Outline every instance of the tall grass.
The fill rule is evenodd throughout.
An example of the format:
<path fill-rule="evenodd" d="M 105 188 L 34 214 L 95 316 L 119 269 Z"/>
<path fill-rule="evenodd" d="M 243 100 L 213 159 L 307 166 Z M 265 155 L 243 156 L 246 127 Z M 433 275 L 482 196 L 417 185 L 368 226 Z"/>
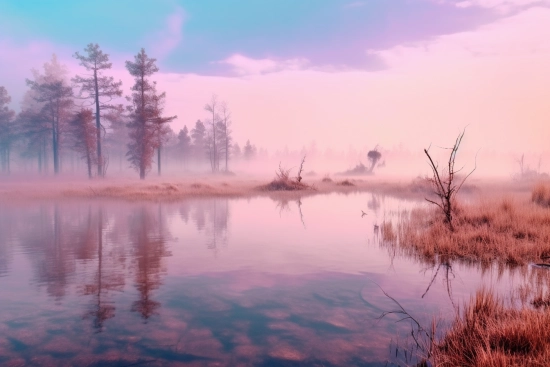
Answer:
<path fill-rule="evenodd" d="M 435 366 L 473 366 L 482 367 L 527 366 L 548 366 L 550 362 L 550 312 L 548 308 L 536 309 L 528 306 L 519 308 L 505 305 L 505 301 L 486 289 L 482 289 L 477 293 L 457 316 L 447 333 L 437 344 L 433 358 Z"/>

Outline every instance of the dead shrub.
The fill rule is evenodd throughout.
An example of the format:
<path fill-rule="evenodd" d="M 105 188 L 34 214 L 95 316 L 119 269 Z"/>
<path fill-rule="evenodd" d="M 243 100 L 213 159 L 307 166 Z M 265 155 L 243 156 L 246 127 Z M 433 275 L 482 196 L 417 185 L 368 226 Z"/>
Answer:
<path fill-rule="evenodd" d="M 313 187 L 302 182 L 301 174 L 303 170 L 303 166 L 305 161 L 305 155 L 301 163 L 297 176 L 293 178 L 290 175 L 291 169 L 283 168 L 279 163 L 279 168 L 276 172 L 276 178 L 268 184 L 258 187 L 262 190 L 267 191 L 291 191 L 300 190 L 313 189 Z"/>

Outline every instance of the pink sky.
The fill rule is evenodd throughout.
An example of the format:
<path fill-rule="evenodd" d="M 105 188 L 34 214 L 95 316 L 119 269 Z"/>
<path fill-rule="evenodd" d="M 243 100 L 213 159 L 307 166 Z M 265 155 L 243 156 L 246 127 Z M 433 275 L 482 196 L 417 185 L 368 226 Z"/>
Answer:
<path fill-rule="evenodd" d="M 472 149 L 536 152 L 547 150 L 550 133 L 550 72 L 550 9 L 541 7 L 528 9 L 472 31 L 436 37 L 423 42 L 380 50 L 364 50 L 381 56 L 389 67 L 379 71 L 330 71 L 309 69 L 305 60 L 255 60 L 237 54 L 225 61 L 234 65 L 241 77 L 212 77 L 188 74 L 159 74 L 157 78 L 161 90 L 166 90 L 168 97 L 167 112 L 180 116 L 173 126 L 177 130 L 185 124 L 189 127 L 198 119 L 206 116 L 201 108 L 213 92 L 227 101 L 233 112 L 235 137 L 240 143 L 249 138 L 258 144 L 274 150 L 287 146 L 296 150 L 315 140 L 320 148 L 347 149 L 350 144 L 357 147 L 379 144 L 387 148 L 403 143 L 413 149 L 425 147 L 432 142 L 442 144 L 451 143 L 461 129 L 468 126 L 466 145 Z M 275 72 L 262 73 L 262 69 L 281 69 Z"/>
<path fill-rule="evenodd" d="M 544 6 L 548 1 L 538 2 L 541 6 L 523 7 L 534 2 L 529 0 L 473 0 L 456 3 L 457 8 L 474 6 L 492 8 L 502 15 L 495 21 L 471 30 L 437 36 L 385 49 L 364 49 L 363 54 L 379 57 L 387 67 L 370 71 L 351 68 L 336 68 L 313 66 L 307 58 L 253 58 L 237 52 L 222 60 L 212 61 L 234 68 L 234 76 L 213 76 L 185 73 L 169 73 L 161 71 L 155 75 L 160 90 L 167 91 L 167 114 L 179 116 L 172 126 L 176 132 L 186 124 L 190 129 L 196 120 L 208 117 L 203 107 L 213 93 L 228 102 L 233 114 L 234 139 L 242 145 L 247 139 L 272 151 L 285 148 L 298 149 L 315 141 L 320 150 L 330 147 L 339 150 L 347 150 L 350 145 L 360 149 L 378 144 L 387 149 L 403 144 L 414 151 L 432 144 L 446 145 L 453 142 L 458 132 L 468 125 L 464 146 L 469 150 L 522 152 L 539 154 L 547 150 L 550 133 L 550 72 L 550 8 Z M 0 37 L 0 44 L 5 51 L 0 66 L 10 65 L 12 72 L 4 78 L 9 84 L 17 78 L 18 86 L 11 92 L 16 98 L 25 89 L 20 80 L 30 76 L 29 69 L 48 61 L 52 48 L 74 73 L 82 72 L 71 55 L 75 51 L 43 40 L 21 45 Z M 186 36 L 176 32 L 177 25 L 183 23 L 186 15 L 179 7 L 159 34 L 170 34 L 170 43 L 158 44 L 163 53 L 168 53 Z M 132 54 L 123 54 L 107 49 L 114 64 L 113 75 L 123 80 L 125 89 L 129 89 L 131 82 L 123 62 L 132 58 Z"/>

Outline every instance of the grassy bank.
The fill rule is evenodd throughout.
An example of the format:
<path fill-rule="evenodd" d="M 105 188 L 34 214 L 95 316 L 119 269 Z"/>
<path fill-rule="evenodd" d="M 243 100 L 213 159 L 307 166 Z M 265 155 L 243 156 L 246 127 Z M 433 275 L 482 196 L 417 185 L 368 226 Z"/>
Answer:
<path fill-rule="evenodd" d="M 460 262 L 487 267 L 493 264 L 510 267 L 524 273 L 524 285 L 513 291 L 508 299 L 486 289 L 479 290 L 467 304 L 458 310 L 452 323 L 441 338 L 430 340 L 430 353 L 425 353 L 433 366 L 466 366 L 489 367 L 520 366 L 548 366 L 550 362 L 550 266 L 531 267 L 526 265 L 532 263 L 544 265 L 550 263 L 550 184 L 539 184 L 534 186 L 530 195 L 508 195 L 504 198 L 488 195 L 466 203 L 457 203 L 453 221 L 454 230 L 450 229 L 441 213 L 434 207 L 428 206 L 401 214 L 398 220 L 385 222 L 380 226 L 382 245 L 407 256 L 412 256 L 423 262 L 434 264 Z"/>
<path fill-rule="evenodd" d="M 428 188 L 415 181 L 406 180 L 400 181 L 392 181 L 374 178 L 364 179 L 351 178 L 334 180 L 325 178 L 313 179 L 307 178 L 299 183 L 289 180 L 271 179 L 267 177 L 251 177 L 203 175 L 197 176 L 166 178 L 152 177 L 143 181 L 135 179 L 121 178 L 89 180 L 66 177 L 50 177 L 33 180 L 12 178 L 0 181 L 0 200 L 38 199 L 93 198 L 130 200 L 175 201 L 188 198 L 205 197 L 235 197 L 317 195 L 315 194 L 338 193 L 369 192 L 384 195 L 390 195 L 403 198 L 422 200 Z"/>
<path fill-rule="evenodd" d="M 401 216 L 399 222 L 384 222 L 381 227 L 383 240 L 386 245 L 398 247 L 404 253 L 429 261 L 435 261 L 436 257 L 473 263 L 488 264 L 496 262 L 513 266 L 550 259 L 550 210 L 547 205 L 541 205 L 538 201 L 539 195 L 534 194 L 542 189 L 538 185 L 533 194 L 533 200 L 510 197 L 498 199 L 481 199 L 477 202 L 465 204 L 457 204 L 453 219 L 454 231 L 450 230 L 443 217 L 436 207 L 417 209 Z"/>

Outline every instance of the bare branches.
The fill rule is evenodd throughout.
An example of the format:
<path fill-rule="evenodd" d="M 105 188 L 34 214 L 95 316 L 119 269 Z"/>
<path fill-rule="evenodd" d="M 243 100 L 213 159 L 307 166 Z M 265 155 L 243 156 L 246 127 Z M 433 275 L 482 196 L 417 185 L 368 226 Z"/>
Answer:
<path fill-rule="evenodd" d="M 432 177 L 428 179 L 434 189 L 434 194 L 439 198 L 439 202 L 434 201 L 426 198 L 427 201 L 438 206 L 442 211 L 445 217 L 445 221 L 451 230 L 454 230 L 453 224 L 454 200 L 455 195 L 459 192 L 467 178 L 477 169 L 477 154 L 474 168 L 457 184 L 455 180 L 455 175 L 463 169 L 455 169 L 455 163 L 458 150 L 464 136 L 465 129 L 458 136 L 454 145 L 450 148 L 443 148 L 451 151 L 448 160 L 446 170 L 440 170 L 438 166 L 432 158 L 429 152 L 429 148 L 423 150 L 428 158 L 429 164 L 432 171 Z"/>
<path fill-rule="evenodd" d="M 425 329 L 417 319 L 413 316 L 394 298 L 387 293 L 376 283 L 375 283 L 385 296 L 393 302 L 397 307 L 397 309 L 390 311 L 385 311 L 377 318 L 379 320 L 389 315 L 395 314 L 402 317 L 395 322 L 400 322 L 408 320 L 411 322 L 411 336 L 414 341 L 417 350 L 424 354 L 425 361 L 431 358 L 433 354 L 436 341 L 436 337 L 435 333 L 436 329 L 436 325 L 435 321 L 432 321 L 430 329 Z"/>

